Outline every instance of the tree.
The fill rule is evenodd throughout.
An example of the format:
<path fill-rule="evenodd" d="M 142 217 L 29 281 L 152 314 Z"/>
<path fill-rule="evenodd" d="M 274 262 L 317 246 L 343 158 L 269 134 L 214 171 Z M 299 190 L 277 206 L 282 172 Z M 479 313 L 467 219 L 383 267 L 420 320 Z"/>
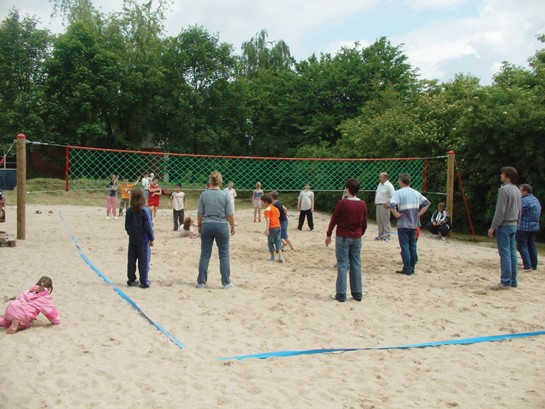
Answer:
<path fill-rule="evenodd" d="M 11 142 L 17 133 L 22 132 L 30 138 L 35 137 L 40 139 L 44 125 L 40 114 L 44 111 L 43 97 L 43 89 L 46 78 L 44 65 L 49 56 L 52 37 L 48 30 L 37 29 L 38 21 L 35 17 L 25 17 L 22 21 L 17 10 L 12 9 L 7 17 L 0 25 L 0 142 Z"/>
<path fill-rule="evenodd" d="M 218 37 L 209 33 L 200 26 L 192 26 L 175 37 L 167 39 L 162 61 L 165 68 L 165 92 L 162 96 L 160 107 L 162 121 L 161 134 L 170 149 L 176 147 L 192 153 L 206 153 L 245 152 L 245 126 L 247 115 L 244 95 L 245 88 L 235 81 L 236 58 L 232 55 L 232 45 L 220 42 Z"/>

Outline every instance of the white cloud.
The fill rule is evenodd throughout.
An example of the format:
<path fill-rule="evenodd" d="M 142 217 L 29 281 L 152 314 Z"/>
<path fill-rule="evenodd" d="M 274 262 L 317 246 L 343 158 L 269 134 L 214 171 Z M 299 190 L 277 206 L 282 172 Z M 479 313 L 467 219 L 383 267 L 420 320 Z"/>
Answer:
<path fill-rule="evenodd" d="M 352 47 L 356 41 L 365 46 L 375 41 L 378 36 L 385 36 L 395 45 L 404 43 L 403 49 L 413 67 L 419 67 L 422 77 L 430 79 L 451 80 L 456 72 L 472 73 L 488 84 L 503 60 L 519 65 L 525 65 L 528 58 L 544 46 L 535 39 L 536 34 L 545 32 L 545 1 L 541 0 L 301 0 L 201 0 L 197 1 L 175 0 L 165 22 L 167 34 L 173 36 L 191 25 L 202 25 L 208 32 L 219 35 L 221 41 L 232 44 L 238 53 L 241 43 L 249 40 L 263 29 L 268 31 L 270 41 L 285 40 L 297 60 L 307 58 L 311 54 L 325 52 L 334 53 L 343 46 Z M 39 15 L 43 26 L 60 33 L 63 29 L 59 19 L 50 20 L 52 5 L 44 0 L 12 0 L 12 6 L 5 0 L 0 0 L 0 19 L 4 18 L 11 7 L 16 6 L 22 14 Z M 95 7 L 105 12 L 121 11 L 122 0 L 94 0 Z"/>
<path fill-rule="evenodd" d="M 394 37 L 395 43 L 406 43 L 404 48 L 412 64 L 419 67 L 423 78 L 449 80 L 453 78 L 454 72 L 448 72 L 448 63 L 469 56 L 473 56 L 472 64 L 463 71 L 472 73 L 483 80 L 482 83 L 490 83 L 491 75 L 496 72 L 501 62 L 505 60 L 518 65 L 525 65 L 528 58 L 540 47 L 534 36 L 543 31 L 545 20 L 545 2 L 538 2 L 531 0 L 510 1 L 506 0 L 487 0 L 482 2 L 477 15 L 448 22 L 443 21 L 406 34 Z"/>

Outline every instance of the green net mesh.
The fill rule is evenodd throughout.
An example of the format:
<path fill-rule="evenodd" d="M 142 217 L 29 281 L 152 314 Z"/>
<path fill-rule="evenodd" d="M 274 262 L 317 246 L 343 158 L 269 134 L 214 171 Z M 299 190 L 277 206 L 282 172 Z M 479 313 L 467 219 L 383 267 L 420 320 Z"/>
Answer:
<path fill-rule="evenodd" d="M 422 158 L 388 159 L 318 159 L 209 156 L 156 152 L 125 151 L 75 147 L 69 147 L 67 162 L 67 179 L 69 189 L 102 189 L 112 174 L 119 175 L 121 179 L 127 178 L 132 181 L 146 173 L 153 173 L 163 188 L 171 189 L 177 184 L 182 186 L 184 190 L 201 190 L 207 185 L 210 172 L 217 169 L 222 174 L 225 184 L 232 180 L 237 190 L 254 190 L 257 181 L 261 182 L 263 190 L 300 191 L 309 182 L 314 191 L 342 191 L 346 178 L 353 177 L 360 181 L 362 191 L 375 191 L 377 184 L 377 179 L 380 172 L 387 172 L 394 177 L 406 171 L 412 178 L 411 186 L 418 190 L 425 190 L 427 160 Z"/>

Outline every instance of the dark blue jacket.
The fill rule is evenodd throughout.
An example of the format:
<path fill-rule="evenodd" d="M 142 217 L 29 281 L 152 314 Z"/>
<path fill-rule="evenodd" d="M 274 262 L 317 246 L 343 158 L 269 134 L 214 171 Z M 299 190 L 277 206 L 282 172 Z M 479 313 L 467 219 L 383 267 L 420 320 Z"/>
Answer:
<path fill-rule="evenodd" d="M 151 216 L 149 210 L 145 207 L 138 213 L 133 213 L 130 207 L 126 210 L 125 225 L 125 229 L 129 236 L 129 244 L 138 245 L 146 243 L 150 241 L 154 241 L 154 234 Z"/>

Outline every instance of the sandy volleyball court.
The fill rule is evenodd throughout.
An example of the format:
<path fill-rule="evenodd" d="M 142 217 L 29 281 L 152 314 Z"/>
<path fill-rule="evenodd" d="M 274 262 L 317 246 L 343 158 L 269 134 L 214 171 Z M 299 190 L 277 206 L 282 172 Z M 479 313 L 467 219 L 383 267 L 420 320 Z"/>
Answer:
<path fill-rule="evenodd" d="M 11 336 L 0 334 L 0 408 L 417 408 L 545 408 L 544 372 L 545 336 L 469 345 L 400 350 L 364 351 L 223 362 L 215 359 L 264 352 L 324 348 L 379 347 L 545 330 L 545 273 L 543 263 L 536 272 L 520 274 L 519 289 L 496 292 L 487 289 L 499 279 L 499 258 L 495 247 L 464 242 L 435 240 L 423 233 L 419 242 L 419 260 L 416 276 L 408 277 L 393 273 L 401 266 L 397 240 L 385 243 L 375 241 L 376 227 L 371 224 L 363 240 L 364 301 L 339 303 L 328 298 L 335 288 L 334 250 L 323 246 L 329 216 L 316 214 L 316 231 L 296 231 L 295 213 L 290 217 L 290 236 L 298 251 L 285 251 L 285 264 L 269 263 L 263 224 L 255 223 L 250 209 L 237 212 L 237 232 L 231 243 L 231 270 L 235 289 L 221 289 L 217 250 L 213 252 L 207 289 L 195 289 L 201 241 L 182 238 L 172 230 L 171 211 L 161 208 L 156 225 L 156 246 L 153 250 L 150 275 L 151 289 L 126 288 L 126 236 L 122 220 L 106 220 L 104 208 L 93 207 L 28 205 L 27 212 L 27 240 L 17 242 L 16 248 L 0 248 L 2 311 L 10 297 L 17 296 L 44 274 L 54 279 L 53 300 L 64 322 L 52 327 L 42 315 L 31 328 Z M 186 347 L 182 350 L 114 291 L 117 286 L 152 320 Z M 8 206 L 8 220 L 0 229 L 15 233 L 15 206 Z M 109 286 L 81 257 L 74 240 L 90 263 L 112 282 Z"/>

